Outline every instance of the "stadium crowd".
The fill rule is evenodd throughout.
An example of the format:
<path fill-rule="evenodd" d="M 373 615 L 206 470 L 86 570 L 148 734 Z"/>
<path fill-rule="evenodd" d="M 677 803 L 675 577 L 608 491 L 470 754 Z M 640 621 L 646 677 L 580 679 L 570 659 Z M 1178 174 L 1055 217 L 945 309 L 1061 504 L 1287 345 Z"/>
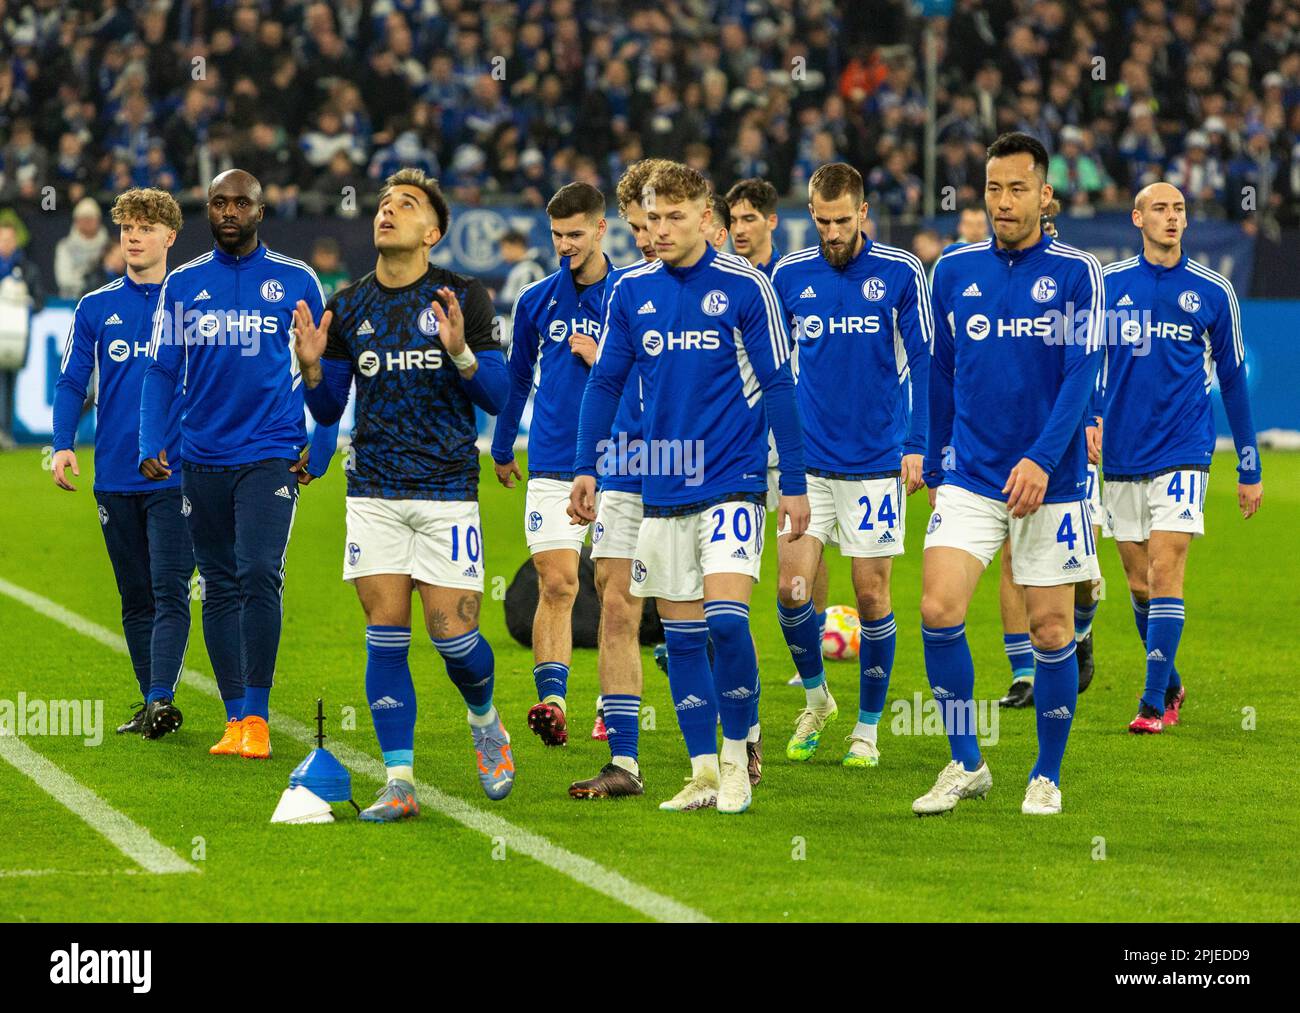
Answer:
<path fill-rule="evenodd" d="M 843 158 L 862 170 L 875 213 L 914 219 L 923 209 L 923 20 L 905 0 L 667 0 L 651 6 L 622 0 L 133 0 L 0 0 L 0 205 L 46 209 L 51 185 L 59 207 L 78 210 L 52 289 L 75 297 L 102 267 L 96 253 L 108 242 L 99 207 L 130 185 L 163 187 L 194 209 L 216 172 L 237 165 L 259 176 L 273 214 L 363 214 L 380 180 L 402 165 L 436 174 L 457 204 L 516 202 L 538 209 L 565 181 L 587 181 L 608 192 L 627 164 L 646 156 L 683 158 L 724 190 L 741 177 L 760 176 L 797 201 L 816 165 Z M 982 192 L 983 149 L 1001 131 L 1019 129 L 1040 137 L 1052 154 L 1051 179 L 1071 215 L 1119 205 L 1144 184 L 1163 177 L 1187 191 L 1194 215 L 1257 223 L 1256 211 L 1284 225 L 1300 222 L 1300 4 L 1292 0 L 1078 0 L 956 0 L 952 17 L 935 21 L 939 61 L 937 186 L 962 206 Z"/>

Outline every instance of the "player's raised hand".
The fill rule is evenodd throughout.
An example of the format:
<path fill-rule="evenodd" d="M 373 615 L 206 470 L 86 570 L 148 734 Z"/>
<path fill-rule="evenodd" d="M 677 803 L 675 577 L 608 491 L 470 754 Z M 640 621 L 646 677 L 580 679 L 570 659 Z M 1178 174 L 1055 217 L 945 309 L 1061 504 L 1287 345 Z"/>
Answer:
<path fill-rule="evenodd" d="M 569 506 L 565 509 L 571 519 L 570 523 L 576 525 L 588 524 L 595 521 L 596 517 L 595 499 L 596 489 L 596 481 L 594 477 L 586 475 L 579 475 L 574 478 L 571 490 Z"/>
<path fill-rule="evenodd" d="M 76 491 L 76 487 L 65 477 L 65 470 L 70 467 L 74 475 L 79 477 L 80 473 L 75 451 L 69 450 L 62 450 L 55 453 L 52 460 L 53 480 L 58 487 L 68 491 Z"/>
<path fill-rule="evenodd" d="M 589 367 L 593 366 L 596 359 L 598 344 L 591 336 L 583 333 L 575 332 L 569 336 L 569 344 L 572 354 L 580 358 Z"/>
<path fill-rule="evenodd" d="M 303 449 L 298 460 L 294 463 L 290 465 L 289 470 L 297 476 L 298 485 L 304 486 L 309 484 L 314 480 L 316 476 L 310 474 L 307 469 L 307 464 L 310 456 L 311 448 L 308 446 Z"/>
<path fill-rule="evenodd" d="M 1262 500 L 1262 482 L 1251 484 L 1238 484 L 1238 493 L 1239 507 L 1244 519 L 1249 519 L 1259 510 Z"/>
<path fill-rule="evenodd" d="M 1099 418 L 1094 418 L 1093 422 L 1085 428 L 1088 459 L 1089 463 L 1095 466 L 1100 463 L 1102 441 L 1103 421 Z"/>
<path fill-rule="evenodd" d="M 1042 504 L 1048 482 L 1048 475 L 1038 464 L 1027 458 L 1022 458 L 1012 470 L 1002 492 L 1008 495 L 1007 505 L 1013 517 L 1022 518 L 1035 512 Z"/>
<path fill-rule="evenodd" d="M 787 519 L 789 523 L 788 533 L 793 541 L 801 537 L 807 530 L 810 520 L 810 505 L 807 495 L 789 496 L 782 494 L 779 499 L 777 520 L 778 531 L 783 530 Z"/>
<path fill-rule="evenodd" d="M 924 483 L 923 476 L 923 457 L 919 454 L 910 454 L 902 456 L 901 465 L 901 480 L 908 496 L 920 489 Z"/>
<path fill-rule="evenodd" d="M 331 310 L 325 311 L 318 326 L 314 320 L 310 308 L 305 301 L 299 299 L 294 310 L 293 319 L 295 338 L 295 351 L 300 369 L 305 370 L 318 365 L 325 350 L 333 314 Z"/>
<path fill-rule="evenodd" d="M 166 449 L 159 451 L 157 458 L 148 458 L 141 463 L 139 470 L 144 477 L 154 481 L 162 481 L 172 476 L 172 469 L 168 466 Z"/>
<path fill-rule="evenodd" d="M 522 480 L 521 472 L 516 461 L 513 459 L 505 464 L 494 462 L 494 470 L 500 484 L 508 489 L 516 488 L 515 479 Z"/>
<path fill-rule="evenodd" d="M 453 356 L 460 355 L 465 349 L 464 319 L 458 299 L 451 288 L 445 286 L 438 289 L 438 293 L 446 303 L 446 309 L 435 299 L 431 306 L 439 325 L 439 337 L 446 351 Z"/>

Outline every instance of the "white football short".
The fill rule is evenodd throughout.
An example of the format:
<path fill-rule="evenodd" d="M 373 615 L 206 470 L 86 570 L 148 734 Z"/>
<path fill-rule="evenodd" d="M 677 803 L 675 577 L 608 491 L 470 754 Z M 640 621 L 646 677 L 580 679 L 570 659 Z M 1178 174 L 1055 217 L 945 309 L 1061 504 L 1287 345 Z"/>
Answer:
<path fill-rule="evenodd" d="M 590 525 L 573 525 L 567 512 L 573 483 L 561 480 L 546 478 L 529 478 L 526 489 L 524 522 L 527 545 L 531 554 L 558 549 L 569 549 L 580 552 Z"/>
<path fill-rule="evenodd" d="M 1103 506 L 1101 489 L 1102 485 L 1099 468 L 1095 465 L 1089 464 L 1087 468 L 1087 501 L 1094 528 L 1100 528 L 1102 537 L 1113 537 L 1113 532 L 1111 528 L 1107 513 Z"/>
<path fill-rule="evenodd" d="M 742 501 L 728 501 L 694 514 L 678 517 L 646 517 L 641 521 L 632 568 L 631 592 L 636 596 L 661 598 L 672 601 L 695 601 L 703 598 L 703 580 L 706 575 L 717 573 L 744 573 L 757 582 L 760 573 L 766 511 L 762 506 Z"/>
<path fill-rule="evenodd" d="M 945 484 L 940 486 L 927 529 L 924 548 L 949 547 L 965 550 L 988 565 L 1006 540 L 1010 539 L 1013 581 L 1026 586 L 1060 586 L 1100 577 L 1093 531 L 1086 500 L 1044 504 L 1034 513 L 1022 518 L 1013 517 L 1004 501 L 982 496 L 965 489 Z"/>
<path fill-rule="evenodd" d="M 883 557 L 899 555 L 904 551 L 905 512 L 906 498 L 899 477 L 859 480 L 830 479 L 817 475 L 808 475 L 807 482 L 811 516 L 808 532 L 825 545 L 837 542 L 844 557 Z M 788 534 L 788 519 L 778 534 Z"/>
<path fill-rule="evenodd" d="M 1130 542 L 1146 541 L 1153 530 L 1191 533 L 1195 537 L 1204 536 L 1204 504 L 1209 472 L 1192 469 L 1167 472 L 1150 479 L 1135 481 L 1108 481 L 1105 487 L 1105 506 L 1116 540 Z"/>
<path fill-rule="evenodd" d="M 484 557 L 478 503 L 474 501 L 398 500 L 366 497 L 346 497 L 346 538 L 343 578 L 350 582 L 359 577 L 380 574 L 403 574 L 432 585 L 482 591 L 484 584 Z"/>
<path fill-rule="evenodd" d="M 592 559 L 605 558 L 634 559 L 640 527 L 643 517 L 643 503 L 640 494 L 622 491 L 611 490 L 601 492 L 598 497 L 596 520 L 592 528 Z"/>

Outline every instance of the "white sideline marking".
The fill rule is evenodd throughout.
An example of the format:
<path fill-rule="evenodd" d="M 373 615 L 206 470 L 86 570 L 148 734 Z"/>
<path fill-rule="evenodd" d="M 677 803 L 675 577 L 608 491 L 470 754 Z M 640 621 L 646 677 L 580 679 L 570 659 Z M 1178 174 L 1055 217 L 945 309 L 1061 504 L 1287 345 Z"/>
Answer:
<path fill-rule="evenodd" d="M 500 817 L 478 809 L 422 780 L 416 783 L 422 807 L 429 808 L 487 837 L 503 836 L 509 849 L 526 855 L 579 883 L 652 919 L 665 922 L 706 922 L 711 919 L 699 911 L 632 881 L 614 871 L 554 843 L 543 836 L 521 828 Z M 125 638 L 51 600 L 0 578 L 0 592 L 117 652 L 127 654 Z M 340 761 L 355 773 L 381 783 L 387 779 L 382 762 L 351 746 L 336 742 L 330 748 Z M 277 731 L 310 746 L 315 745 L 315 733 L 305 725 L 272 710 L 271 721 Z M 207 696 L 220 697 L 214 679 L 187 667 L 182 674 L 182 682 Z"/>
<path fill-rule="evenodd" d="M 0 871 L 0 879 L 7 878 L 30 878 L 60 875 L 83 877 L 95 877 L 119 875 L 140 875 L 140 870 L 132 869 L 82 870 L 48 869 L 9 869 Z"/>
<path fill-rule="evenodd" d="M 30 747 L 17 736 L 0 736 L 0 757 L 28 777 L 57 801 L 103 836 L 129 858 L 150 873 L 196 873 L 200 870 L 184 860 L 156 840 L 148 831 L 111 806 L 52 762 Z"/>

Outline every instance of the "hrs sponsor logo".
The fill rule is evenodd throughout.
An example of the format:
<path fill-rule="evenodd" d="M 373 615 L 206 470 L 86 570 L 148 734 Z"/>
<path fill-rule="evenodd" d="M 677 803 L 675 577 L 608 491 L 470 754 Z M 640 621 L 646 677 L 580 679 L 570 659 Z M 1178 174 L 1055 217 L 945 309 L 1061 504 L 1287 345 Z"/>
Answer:
<path fill-rule="evenodd" d="M 111 341 L 107 347 L 108 357 L 114 362 L 122 362 L 133 357 L 147 355 L 149 348 L 148 342 L 132 343 L 120 338 Z"/>
<path fill-rule="evenodd" d="M 581 333 L 588 335 L 596 339 L 600 338 L 601 324 L 599 320 L 588 318 L 576 318 L 567 321 L 558 319 L 551 322 L 548 328 L 548 335 L 552 341 L 559 341 L 572 334 Z"/>
<path fill-rule="evenodd" d="M 657 357 L 666 349 L 672 351 L 715 350 L 721 347 L 720 332 L 716 330 L 694 330 L 661 332 L 657 330 L 647 330 L 642 337 L 642 345 L 648 355 Z"/>
<path fill-rule="evenodd" d="M 833 317 L 824 318 L 813 315 L 804 315 L 798 318 L 798 337 L 811 341 L 819 338 L 826 334 L 879 334 L 882 327 L 881 318 L 877 315 Z"/>
<path fill-rule="evenodd" d="M 441 368 L 443 361 L 442 350 L 438 348 L 404 349 L 382 353 L 371 350 L 364 351 L 357 357 L 357 369 L 364 377 L 372 377 L 378 374 L 381 368 L 388 371 L 424 370 L 435 370 Z"/>

